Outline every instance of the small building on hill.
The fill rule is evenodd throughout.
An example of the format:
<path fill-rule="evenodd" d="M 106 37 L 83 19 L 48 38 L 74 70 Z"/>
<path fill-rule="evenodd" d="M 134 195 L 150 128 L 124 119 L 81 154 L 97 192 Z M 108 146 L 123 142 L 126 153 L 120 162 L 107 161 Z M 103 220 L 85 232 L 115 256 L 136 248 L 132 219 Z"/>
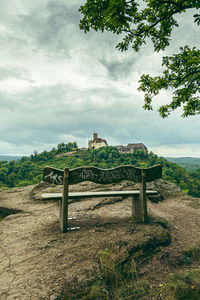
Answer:
<path fill-rule="evenodd" d="M 93 140 L 90 140 L 88 143 L 88 148 L 91 149 L 98 149 L 105 146 L 108 146 L 107 141 L 105 139 L 99 138 L 97 133 L 94 133 L 93 136 Z"/>
<path fill-rule="evenodd" d="M 143 150 L 147 152 L 148 150 L 146 146 L 142 143 L 134 143 L 132 144 L 130 143 L 126 146 L 120 145 L 116 146 L 116 147 L 120 153 L 134 153 L 135 150 Z"/>

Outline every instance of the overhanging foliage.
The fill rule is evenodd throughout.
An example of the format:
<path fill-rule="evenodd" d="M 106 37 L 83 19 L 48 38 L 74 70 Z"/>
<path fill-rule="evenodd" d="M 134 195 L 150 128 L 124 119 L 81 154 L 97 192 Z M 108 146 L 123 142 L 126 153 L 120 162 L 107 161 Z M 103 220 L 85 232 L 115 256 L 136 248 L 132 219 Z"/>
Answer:
<path fill-rule="evenodd" d="M 156 52 L 163 50 L 170 45 L 170 39 L 173 29 L 179 25 L 174 16 L 185 13 L 188 9 L 200 9 L 200 0 L 137 0 L 87 0 L 85 4 L 80 7 L 80 11 L 83 16 L 79 28 L 87 32 L 91 29 L 104 32 L 106 30 L 118 35 L 122 35 L 122 41 L 115 46 L 121 51 L 125 51 L 132 47 L 134 51 L 138 51 L 150 39 Z M 162 76 L 152 77 L 149 75 L 142 75 L 139 89 L 145 93 L 144 103 L 144 109 L 152 109 L 152 98 L 156 95 L 163 89 L 174 89 L 174 94 L 171 103 L 160 107 L 158 112 L 163 118 L 168 116 L 172 111 L 181 106 L 183 106 L 184 111 L 182 116 L 186 117 L 200 113 L 199 95 L 200 83 L 200 54 L 199 50 L 195 48 L 191 49 L 187 46 L 180 48 L 180 52 L 169 57 L 163 57 L 163 66 L 165 66 Z M 200 13 L 196 13 L 193 16 L 195 24 L 200 25 Z"/>

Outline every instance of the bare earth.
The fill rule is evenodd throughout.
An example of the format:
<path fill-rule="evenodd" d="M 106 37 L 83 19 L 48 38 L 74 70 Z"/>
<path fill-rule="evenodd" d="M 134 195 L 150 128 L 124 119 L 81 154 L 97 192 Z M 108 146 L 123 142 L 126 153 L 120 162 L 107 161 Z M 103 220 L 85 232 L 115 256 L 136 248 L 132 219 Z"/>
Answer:
<path fill-rule="evenodd" d="M 62 290 L 64 286 L 70 290 L 76 289 L 96 277 L 98 265 L 97 261 L 98 251 L 114 244 L 120 246 L 124 244 L 129 250 L 142 239 L 150 240 L 154 236 L 161 234 L 163 229 L 157 225 L 136 225 L 130 222 L 131 200 L 127 199 L 121 201 L 114 199 L 110 202 L 104 199 L 92 199 L 72 203 L 69 208 L 70 217 L 76 217 L 76 221 L 71 221 L 70 226 L 80 226 L 80 230 L 68 232 L 64 234 L 59 231 L 58 219 L 59 215 L 59 207 L 57 202 L 40 202 L 41 192 L 46 188 L 42 186 L 37 188 L 32 192 L 33 186 L 9 189 L 0 191 L 0 207 L 15 209 L 21 211 L 10 215 L 0 222 L 0 300 L 18 299 L 22 300 L 47 299 L 53 300 Z M 159 203 L 147 203 L 150 212 L 164 218 L 168 221 L 172 238 L 172 244 L 162 249 L 174 254 L 188 246 L 200 241 L 200 204 L 196 199 L 196 208 L 190 205 L 191 199 L 183 195 L 178 197 L 168 198 Z M 158 262 L 154 265 L 164 275 L 166 270 L 162 269 L 163 262 L 159 267 Z M 86 184 L 82 184 L 82 190 L 87 190 Z M 51 187 L 49 191 L 55 189 Z"/>

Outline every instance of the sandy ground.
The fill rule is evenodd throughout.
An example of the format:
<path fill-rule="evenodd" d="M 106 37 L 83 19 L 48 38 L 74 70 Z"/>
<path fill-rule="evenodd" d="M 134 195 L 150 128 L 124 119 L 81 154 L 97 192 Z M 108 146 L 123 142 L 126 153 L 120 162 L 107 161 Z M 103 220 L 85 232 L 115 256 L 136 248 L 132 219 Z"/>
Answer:
<path fill-rule="evenodd" d="M 21 212 L 10 215 L 0 222 L 0 300 L 18 299 L 22 300 L 47 299 L 53 300 L 61 291 L 64 286 L 70 290 L 76 289 L 96 277 L 98 266 L 97 259 L 99 250 L 103 250 L 110 245 L 128 245 L 130 249 L 142 239 L 150 240 L 153 236 L 161 234 L 162 229 L 156 225 L 136 225 L 130 222 L 131 206 L 131 199 L 126 199 L 122 201 L 114 200 L 111 205 L 100 199 L 93 199 L 72 203 L 69 209 L 69 217 L 76 217 L 76 221 L 71 221 L 70 226 L 80 226 L 80 230 L 66 233 L 60 233 L 58 224 L 59 210 L 58 202 L 40 202 L 41 189 L 34 194 L 32 192 L 33 186 L 28 187 L 8 189 L 0 191 L 0 207 L 16 209 Z M 192 207 L 187 197 L 169 198 L 157 204 L 148 202 L 149 211 L 168 220 L 172 237 L 172 244 L 168 247 L 168 251 L 175 249 L 179 250 L 200 240 L 200 209 Z"/>

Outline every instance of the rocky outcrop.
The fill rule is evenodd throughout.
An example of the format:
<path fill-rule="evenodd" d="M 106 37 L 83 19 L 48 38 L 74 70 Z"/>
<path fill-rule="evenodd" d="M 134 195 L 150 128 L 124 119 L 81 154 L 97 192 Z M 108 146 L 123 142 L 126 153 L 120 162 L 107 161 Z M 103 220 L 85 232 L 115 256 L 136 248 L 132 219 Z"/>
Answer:
<path fill-rule="evenodd" d="M 166 181 L 162 179 L 158 179 L 158 180 L 151 182 L 147 183 L 147 188 L 150 189 L 159 191 L 161 195 L 165 198 L 170 197 L 175 197 L 181 195 L 185 195 L 177 185 L 173 183 Z"/>

